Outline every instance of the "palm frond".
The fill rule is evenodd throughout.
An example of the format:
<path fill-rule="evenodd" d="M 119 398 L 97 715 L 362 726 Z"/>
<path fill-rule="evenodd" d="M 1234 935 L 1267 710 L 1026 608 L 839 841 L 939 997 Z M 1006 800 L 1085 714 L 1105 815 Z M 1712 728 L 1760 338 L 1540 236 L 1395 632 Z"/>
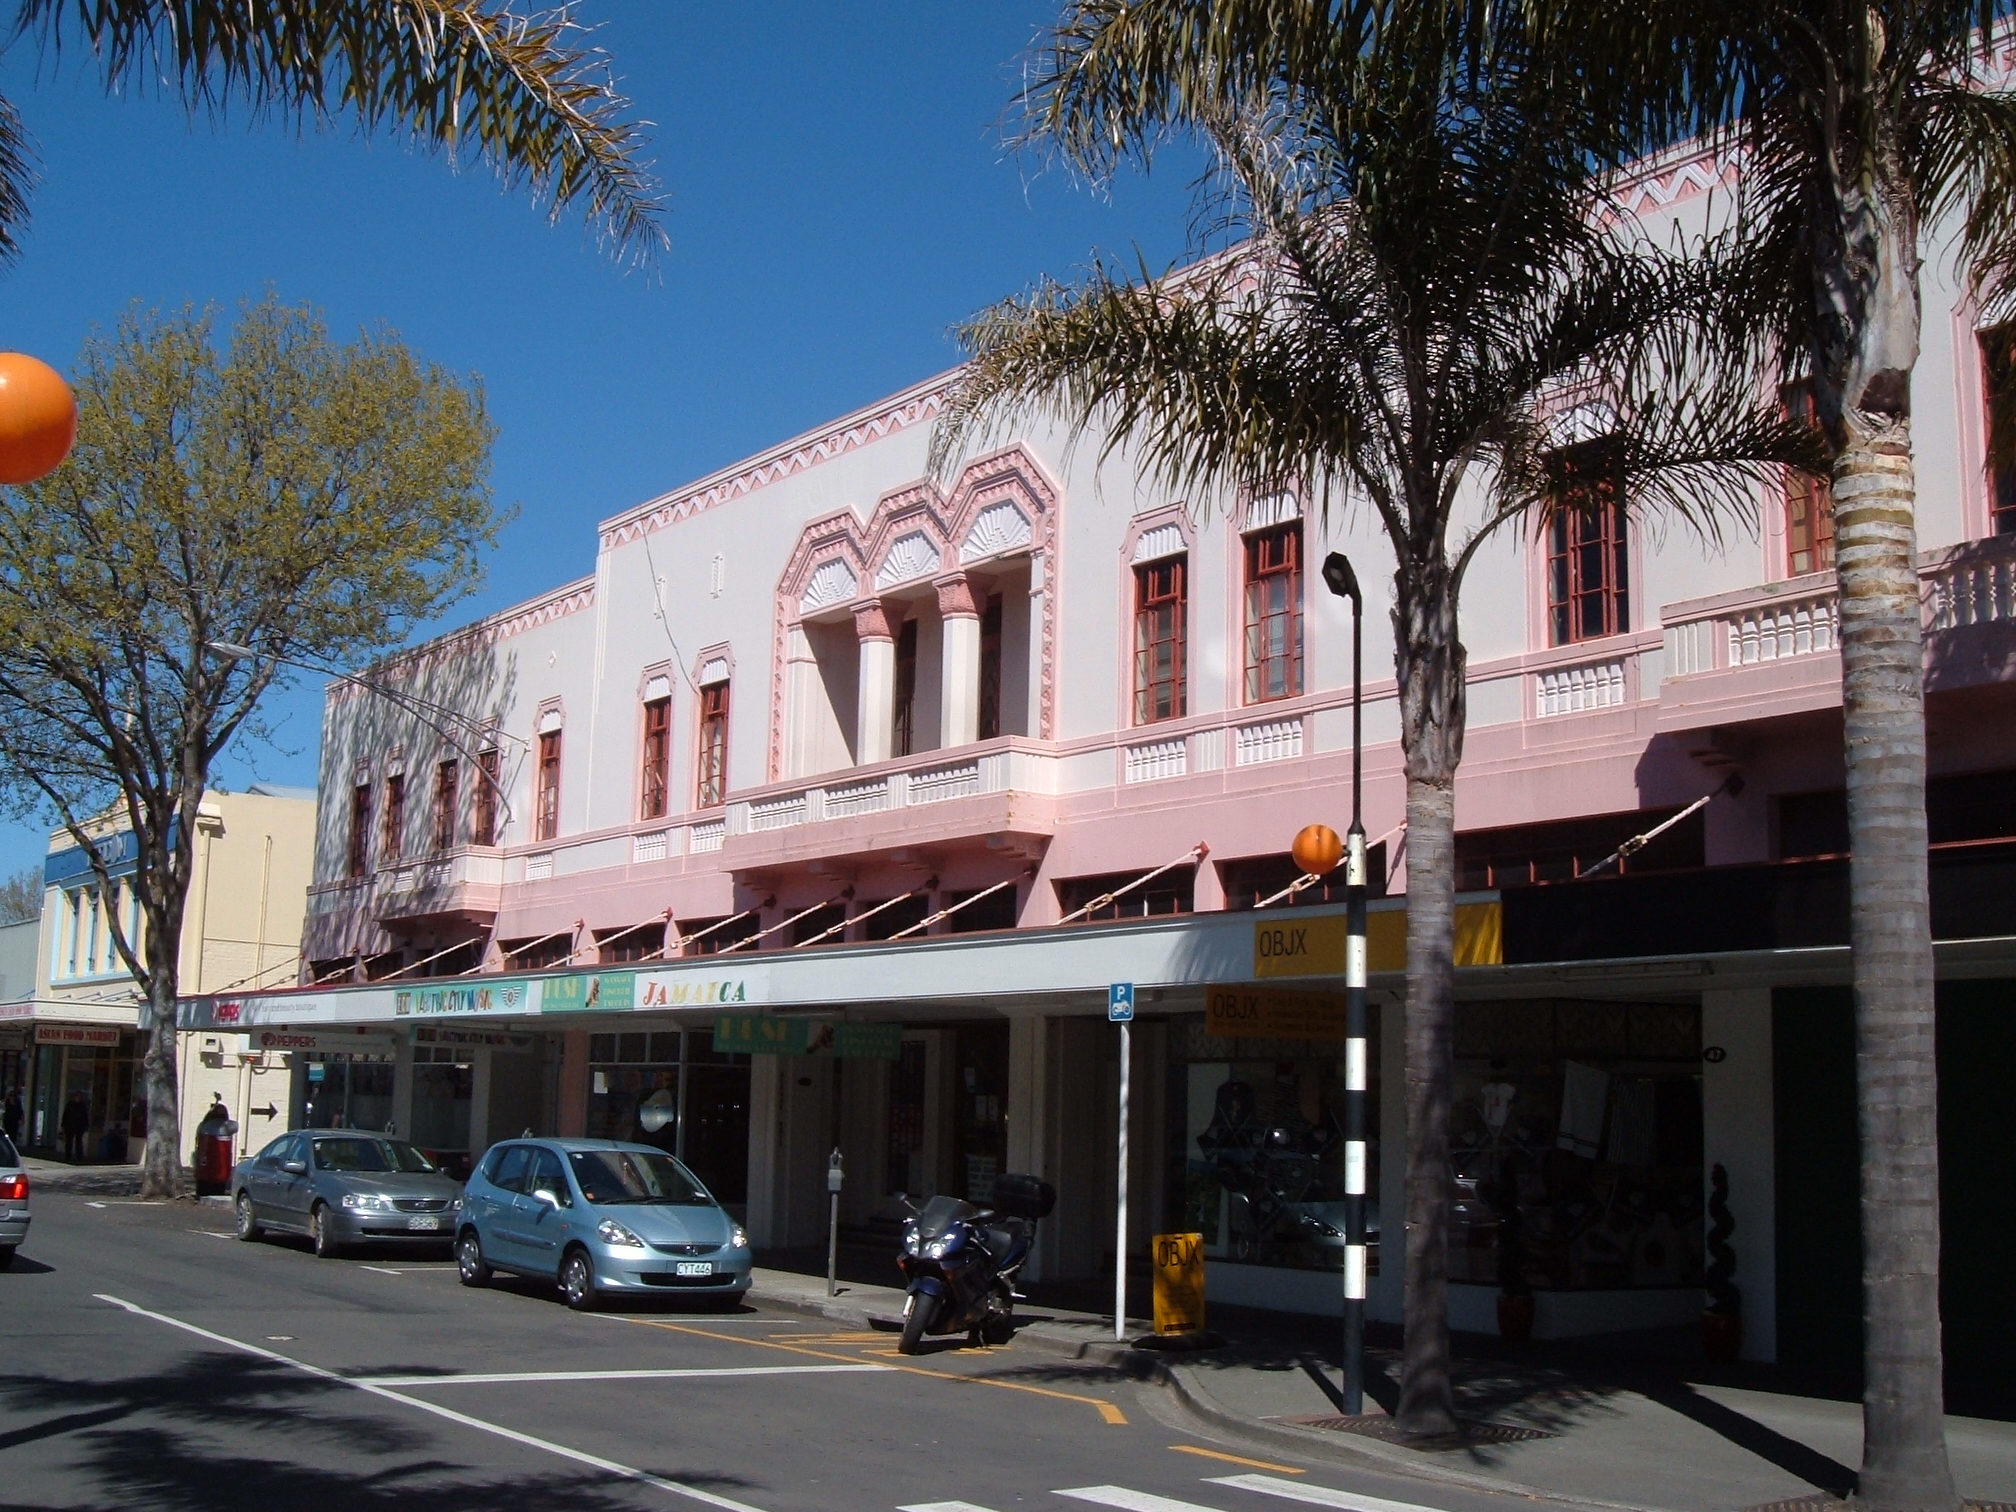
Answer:
<path fill-rule="evenodd" d="M 33 145 L 18 111 L 11 102 L 0 97 L 0 263 L 13 262 L 21 253 L 21 239 L 29 217 L 29 197 L 37 178 Z"/>
<path fill-rule="evenodd" d="M 161 88 L 180 96 L 192 110 L 218 111 L 234 99 L 286 120 L 321 122 L 348 113 L 366 130 L 390 125 L 416 143 L 488 163 L 508 186 L 524 185 L 557 216 L 576 205 L 618 253 L 643 260 L 665 244 L 658 198 L 639 124 L 625 119 L 630 104 L 615 88 L 606 54 L 586 44 L 569 8 L 522 15 L 498 0 L 17 0 L 15 32 L 35 36 L 46 52 L 59 53 L 75 39 L 98 61 L 111 87 Z"/>

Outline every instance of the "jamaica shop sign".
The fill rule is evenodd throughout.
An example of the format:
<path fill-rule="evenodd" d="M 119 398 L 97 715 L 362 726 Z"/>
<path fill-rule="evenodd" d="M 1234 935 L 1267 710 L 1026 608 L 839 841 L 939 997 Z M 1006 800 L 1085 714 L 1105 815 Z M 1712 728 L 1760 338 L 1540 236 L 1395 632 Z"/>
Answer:
<path fill-rule="evenodd" d="M 715 1020 L 713 1046 L 715 1053 L 730 1053 L 894 1060 L 900 1059 L 903 1025 L 883 1023 L 857 1023 L 817 1019 L 746 1014 L 719 1015 Z"/>

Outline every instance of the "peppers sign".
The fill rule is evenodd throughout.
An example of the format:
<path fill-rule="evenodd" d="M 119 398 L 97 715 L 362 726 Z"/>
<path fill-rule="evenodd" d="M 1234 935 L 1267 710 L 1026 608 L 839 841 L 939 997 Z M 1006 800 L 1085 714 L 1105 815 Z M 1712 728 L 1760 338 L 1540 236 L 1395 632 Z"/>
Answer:
<path fill-rule="evenodd" d="M 1205 1325 L 1205 1271 L 1202 1233 L 1160 1234 L 1152 1238 L 1154 1328 L 1159 1335 L 1201 1332 Z"/>
<path fill-rule="evenodd" d="M 718 1053 L 734 1053 L 899 1060 L 903 1027 L 899 1024 L 876 1024 L 738 1014 L 716 1017 L 712 1048 Z"/>

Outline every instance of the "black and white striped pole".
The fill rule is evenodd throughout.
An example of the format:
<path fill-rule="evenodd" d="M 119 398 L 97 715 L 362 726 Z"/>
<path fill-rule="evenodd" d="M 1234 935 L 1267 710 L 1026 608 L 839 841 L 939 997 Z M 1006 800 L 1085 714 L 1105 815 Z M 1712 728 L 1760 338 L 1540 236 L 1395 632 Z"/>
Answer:
<path fill-rule="evenodd" d="M 1326 558 L 1321 573 L 1332 594 L 1350 600 L 1352 611 L 1352 762 L 1351 821 L 1346 840 L 1347 933 L 1345 966 L 1346 1024 L 1344 1111 L 1345 1263 L 1343 1281 L 1343 1412 L 1349 1416 L 1362 1413 L 1364 1378 L 1363 1332 L 1367 1274 L 1366 1193 L 1367 1171 L 1367 924 L 1368 856 L 1362 810 L 1362 593 L 1346 556 L 1333 552 Z"/>

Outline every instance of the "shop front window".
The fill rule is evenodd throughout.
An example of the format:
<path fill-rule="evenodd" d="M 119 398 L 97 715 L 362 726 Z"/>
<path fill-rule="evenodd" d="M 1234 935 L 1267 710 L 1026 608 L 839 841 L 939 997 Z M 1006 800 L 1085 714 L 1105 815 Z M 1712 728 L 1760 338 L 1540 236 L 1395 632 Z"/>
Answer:
<path fill-rule="evenodd" d="M 1284 1268 L 1342 1271 L 1345 1221 L 1344 1184 L 1344 1042 L 1219 1037 L 1207 1034 L 1202 1014 L 1172 1020 L 1170 1131 L 1182 1154 L 1168 1166 L 1181 1189 L 1168 1195 L 1183 1230 L 1202 1233 L 1207 1257 Z M 1375 1273 L 1379 1227 L 1378 1019 L 1375 1013 L 1369 1026 L 1368 1062 L 1366 1223 Z"/>
<path fill-rule="evenodd" d="M 392 1125 L 394 1066 L 390 1059 L 377 1060 L 335 1055 L 318 1055 L 307 1064 L 303 1124 L 308 1128 L 389 1131 Z"/>
<path fill-rule="evenodd" d="M 746 1202 L 749 1082 L 749 1056 L 714 1052 L 709 1030 L 683 1034 L 675 1029 L 590 1035 L 588 1136 L 652 1145 L 682 1160 L 718 1200 L 732 1207 Z"/>
<path fill-rule="evenodd" d="M 1450 1129 L 1455 1201 L 1449 1255 L 1451 1280 L 1501 1287 L 1514 1281 L 1544 1289 L 1697 1287 L 1701 1284 L 1703 1171 L 1698 1005 L 1540 1000 L 1456 1005 L 1456 1082 Z"/>

